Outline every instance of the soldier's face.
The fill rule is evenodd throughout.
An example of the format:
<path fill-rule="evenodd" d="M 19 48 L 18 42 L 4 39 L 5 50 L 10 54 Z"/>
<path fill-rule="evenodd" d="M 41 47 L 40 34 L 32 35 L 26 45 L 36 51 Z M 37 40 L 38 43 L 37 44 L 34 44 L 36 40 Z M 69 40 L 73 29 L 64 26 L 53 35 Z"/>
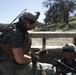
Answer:
<path fill-rule="evenodd" d="M 67 52 L 63 52 L 63 58 L 66 59 L 70 59 L 74 58 L 74 53 L 72 52 L 65 51 Z"/>
<path fill-rule="evenodd" d="M 35 22 L 29 19 L 24 20 L 26 19 L 24 19 L 22 20 L 25 26 L 25 28 L 26 26 L 28 30 L 31 30 L 32 29 Z"/>
<path fill-rule="evenodd" d="M 34 27 L 32 26 L 34 25 L 30 24 L 27 20 L 26 25 L 29 30 L 30 30 Z"/>

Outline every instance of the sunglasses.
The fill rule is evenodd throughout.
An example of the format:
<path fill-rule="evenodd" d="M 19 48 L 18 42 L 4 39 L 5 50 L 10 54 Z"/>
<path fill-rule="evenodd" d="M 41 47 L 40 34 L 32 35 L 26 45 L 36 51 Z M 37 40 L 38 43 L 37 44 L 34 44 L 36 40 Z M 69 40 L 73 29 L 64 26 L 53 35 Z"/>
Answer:
<path fill-rule="evenodd" d="M 30 24 L 34 24 L 35 22 L 33 20 L 27 19 L 27 20 Z"/>

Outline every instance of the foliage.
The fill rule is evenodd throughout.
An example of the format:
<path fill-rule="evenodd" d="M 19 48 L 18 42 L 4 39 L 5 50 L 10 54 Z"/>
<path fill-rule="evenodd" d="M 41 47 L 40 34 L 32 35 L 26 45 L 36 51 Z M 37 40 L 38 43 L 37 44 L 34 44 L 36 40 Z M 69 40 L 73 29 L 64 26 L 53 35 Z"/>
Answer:
<path fill-rule="evenodd" d="M 61 22 L 56 23 L 58 24 L 54 23 L 47 25 L 46 24 L 42 26 L 38 26 L 36 29 L 38 30 L 35 31 L 50 31 L 61 30 L 65 31 L 66 30 L 71 30 L 76 29 L 76 16 L 73 16 L 69 18 L 69 20 L 68 24 Z M 37 29 L 37 28 L 38 28 L 39 29 Z"/>
<path fill-rule="evenodd" d="M 76 16 L 71 16 L 69 19 L 69 21 L 75 21 L 76 20 Z"/>
<path fill-rule="evenodd" d="M 0 27 L 0 32 L 5 29 L 8 25 L 9 24 L 2 24 L 1 22 Z"/>
<path fill-rule="evenodd" d="M 67 24 L 68 24 L 68 20 L 71 12 L 72 14 L 76 9 L 76 0 L 47 0 L 43 2 L 44 7 L 48 8 L 48 9 L 45 13 L 46 19 L 45 17 L 44 21 L 46 24 L 53 23 L 58 23 L 59 21 L 64 22 Z"/>

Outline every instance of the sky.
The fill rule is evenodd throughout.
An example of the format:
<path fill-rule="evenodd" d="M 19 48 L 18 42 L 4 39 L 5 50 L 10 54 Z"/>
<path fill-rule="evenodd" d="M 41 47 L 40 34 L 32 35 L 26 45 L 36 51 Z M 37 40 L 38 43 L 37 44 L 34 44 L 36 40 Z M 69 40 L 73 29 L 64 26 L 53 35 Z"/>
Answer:
<path fill-rule="evenodd" d="M 10 23 L 25 9 L 27 9 L 27 11 L 36 12 L 34 11 L 39 11 L 40 13 L 40 17 L 39 17 L 38 21 L 43 23 L 43 19 L 45 18 L 44 14 L 46 10 L 45 6 L 44 8 L 42 3 L 45 1 L 43 0 L 0 0 L 0 23 L 5 23 L 3 24 Z"/>

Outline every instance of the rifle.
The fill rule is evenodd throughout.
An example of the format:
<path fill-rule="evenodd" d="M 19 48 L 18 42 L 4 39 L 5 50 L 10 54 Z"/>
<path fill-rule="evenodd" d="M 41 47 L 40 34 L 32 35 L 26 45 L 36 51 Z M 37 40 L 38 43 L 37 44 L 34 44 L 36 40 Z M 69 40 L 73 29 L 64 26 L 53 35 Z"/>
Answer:
<path fill-rule="evenodd" d="M 52 69 L 54 66 L 60 69 L 65 69 L 63 70 L 68 71 L 76 74 L 76 71 L 72 68 L 68 66 L 60 61 L 59 62 L 56 58 L 53 63 Z"/>
<path fill-rule="evenodd" d="M 19 17 L 23 14 L 21 13 L 25 13 L 23 12 L 27 10 L 28 9 L 24 9 L 13 21 L 3 30 L 2 29 L 2 34 L 1 35 L 5 33 L 8 29 L 8 28 L 12 26 L 13 22 Z"/>
<path fill-rule="evenodd" d="M 7 32 L 9 27 L 10 29 L 11 27 L 12 26 L 14 21 L 19 17 L 23 14 L 21 13 L 23 13 L 28 9 L 24 9 L 12 22 L 4 29 L 2 31 L 0 35 L 0 42 L 4 43 L 2 39 L 1 40 L 1 36 Z"/>

